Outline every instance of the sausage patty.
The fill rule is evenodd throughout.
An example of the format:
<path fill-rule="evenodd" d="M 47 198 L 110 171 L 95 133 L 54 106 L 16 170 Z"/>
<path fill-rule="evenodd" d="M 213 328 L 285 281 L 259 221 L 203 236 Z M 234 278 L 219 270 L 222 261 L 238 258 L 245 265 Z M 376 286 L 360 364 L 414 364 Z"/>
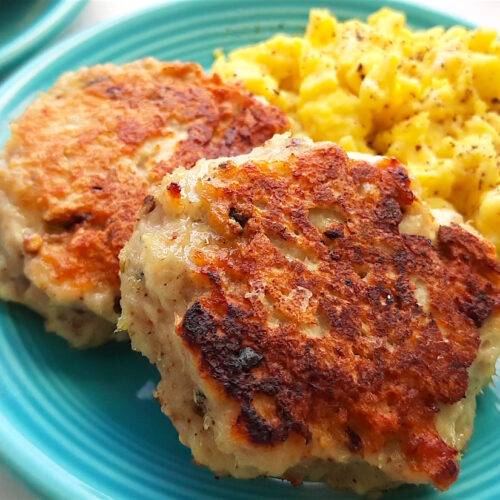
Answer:
<path fill-rule="evenodd" d="M 362 492 L 390 487 L 400 483 L 429 483 L 446 490 L 458 478 L 460 452 L 471 435 L 476 395 L 491 378 L 500 346 L 500 268 L 493 247 L 438 211 L 434 216 L 413 193 L 406 169 L 394 159 L 348 155 L 337 145 L 278 136 L 246 156 L 199 161 L 191 171 L 177 170 L 151 192 L 133 236 L 121 254 L 122 316 L 119 327 L 130 331 L 133 346 L 157 365 L 162 377 L 157 393 L 164 412 L 173 420 L 182 442 L 191 448 L 196 461 L 220 473 L 246 478 L 264 475 L 286 478 L 297 484 L 307 478 Z"/>
<path fill-rule="evenodd" d="M 167 63 L 146 59 L 121 66 L 105 65 L 86 68 L 64 75 L 47 94 L 42 94 L 11 127 L 12 133 L 0 158 L 0 296 L 4 299 L 25 303 L 47 318 L 47 329 L 57 332 L 76 347 L 86 347 L 99 344 L 112 338 L 119 312 L 118 254 L 132 232 L 137 210 L 143 202 L 148 188 L 177 166 L 192 167 L 198 159 L 245 153 L 288 127 L 287 119 L 281 111 L 253 97 L 241 87 L 222 83 L 217 76 L 207 77 L 197 64 Z"/>

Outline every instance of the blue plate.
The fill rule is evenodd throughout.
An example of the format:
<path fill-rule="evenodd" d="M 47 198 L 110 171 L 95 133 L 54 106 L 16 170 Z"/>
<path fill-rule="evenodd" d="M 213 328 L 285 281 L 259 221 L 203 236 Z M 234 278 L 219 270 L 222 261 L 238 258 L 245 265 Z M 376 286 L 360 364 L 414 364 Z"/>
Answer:
<path fill-rule="evenodd" d="M 209 471 L 192 463 L 190 452 L 179 443 L 174 429 L 150 395 L 158 377 L 155 368 L 126 345 L 111 345 L 88 352 L 73 351 L 55 335 L 45 334 L 39 317 L 21 306 L 0 303 L 0 454 L 38 492 L 52 498 L 269 498 L 352 498 L 345 494 L 331 492 L 322 486 L 312 485 L 296 488 L 277 480 L 238 481 L 230 479 L 215 480 Z M 230 49 L 264 39 L 277 32 L 302 33 L 307 21 L 309 5 L 302 0 L 275 1 L 243 0 L 231 5 L 223 0 L 195 0 L 168 4 L 93 28 L 66 41 L 39 56 L 9 79 L 0 89 L 0 145 L 8 136 L 8 121 L 18 116 L 39 91 L 50 87 L 63 72 L 83 66 L 110 61 L 121 63 L 149 55 L 166 60 L 180 59 L 198 61 L 207 68 L 211 65 L 213 50 L 219 48 Z M 500 498 L 500 391 L 489 387 L 479 399 L 475 433 L 463 462 L 460 480 L 443 495 L 429 488 L 406 487 L 393 493 L 391 497 L 426 498 Z M 436 24 L 449 26 L 460 21 L 413 5 L 387 1 L 383 3 L 405 11 L 413 28 L 426 28 Z M 321 1 L 341 19 L 363 17 L 382 6 L 382 2 L 369 0 Z"/>
<path fill-rule="evenodd" d="M 86 0 L 0 0 L 0 74 L 17 63 L 24 57 L 29 55 L 68 25 L 85 5 Z"/>

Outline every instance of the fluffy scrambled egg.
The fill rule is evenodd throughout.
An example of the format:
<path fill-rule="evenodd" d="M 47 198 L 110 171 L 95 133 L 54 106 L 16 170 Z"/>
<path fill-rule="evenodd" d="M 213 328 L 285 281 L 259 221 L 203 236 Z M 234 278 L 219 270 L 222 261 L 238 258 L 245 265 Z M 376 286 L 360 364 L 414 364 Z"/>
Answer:
<path fill-rule="evenodd" d="M 498 153 L 500 149 L 500 46 L 495 31 L 483 29 L 471 31 L 459 26 L 447 30 L 437 27 L 424 31 L 413 31 L 407 27 L 404 14 L 388 9 L 383 9 L 368 18 L 366 23 L 356 20 L 340 22 L 327 10 L 312 10 L 304 38 L 278 35 L 263 43 L 234 51 L 227 56 L 218 54 L 213 70 L 226 79 L 242 79 L 251 91 L 284 109 L 293 121 L 296 133 L 307 135 L 313 139 L 335 141 L 347 150 L 396 156 L 420 182 L 423 197 L 433 207 L 453 206 L 478 228 L 500 250 L 500 173 Z"/>

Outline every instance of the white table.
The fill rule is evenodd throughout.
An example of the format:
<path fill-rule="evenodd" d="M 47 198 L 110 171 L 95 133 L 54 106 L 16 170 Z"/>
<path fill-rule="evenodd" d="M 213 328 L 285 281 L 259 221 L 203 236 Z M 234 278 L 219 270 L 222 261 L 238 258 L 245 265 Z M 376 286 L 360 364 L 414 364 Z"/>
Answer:
<path fill-rule="evenodd" d="M 75 21 L 60 35 L 56 39 L 53 44 L 75 33 L 104 20 L 119 16 L 156 4 L 165 3 L 165 0 L 89 0 L 89 2 Z M 415 3 L 446 11 L 478 25 L 494 28 L 500 31 L 500 0 L 411 0 Z M 0 463 L 0 500 L 31 500 L 36 498 L 9 469 Z"/>

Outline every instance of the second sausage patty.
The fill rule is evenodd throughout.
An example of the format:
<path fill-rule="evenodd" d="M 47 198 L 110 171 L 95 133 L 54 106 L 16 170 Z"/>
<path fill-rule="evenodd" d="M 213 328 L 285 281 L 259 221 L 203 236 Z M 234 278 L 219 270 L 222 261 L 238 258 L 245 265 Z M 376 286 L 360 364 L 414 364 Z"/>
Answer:
<path fill-rule="evenodd" d="M 77 347 L 97 345 L 112 338 L 119 311 L 118 254 L 132 232 L 137 210 L 142 204 L 148 188 L 178 166 L 189 168 L 200 159 L 247 152 L 288 127 L 287 119 L 281 111 L 253 97 L 241 87 L 222 83 L 217 76 L 207 77 L 197 64 L 167 63 L 146 59 L 121 66 L 108 64 L 79 70 L 64 75 L 49 92 L 40 96 L 11 127 L 12 135 L 0 157 L 0 297 L 31 306 L 46 318 L 48 330 L 55 331 Z"/>

